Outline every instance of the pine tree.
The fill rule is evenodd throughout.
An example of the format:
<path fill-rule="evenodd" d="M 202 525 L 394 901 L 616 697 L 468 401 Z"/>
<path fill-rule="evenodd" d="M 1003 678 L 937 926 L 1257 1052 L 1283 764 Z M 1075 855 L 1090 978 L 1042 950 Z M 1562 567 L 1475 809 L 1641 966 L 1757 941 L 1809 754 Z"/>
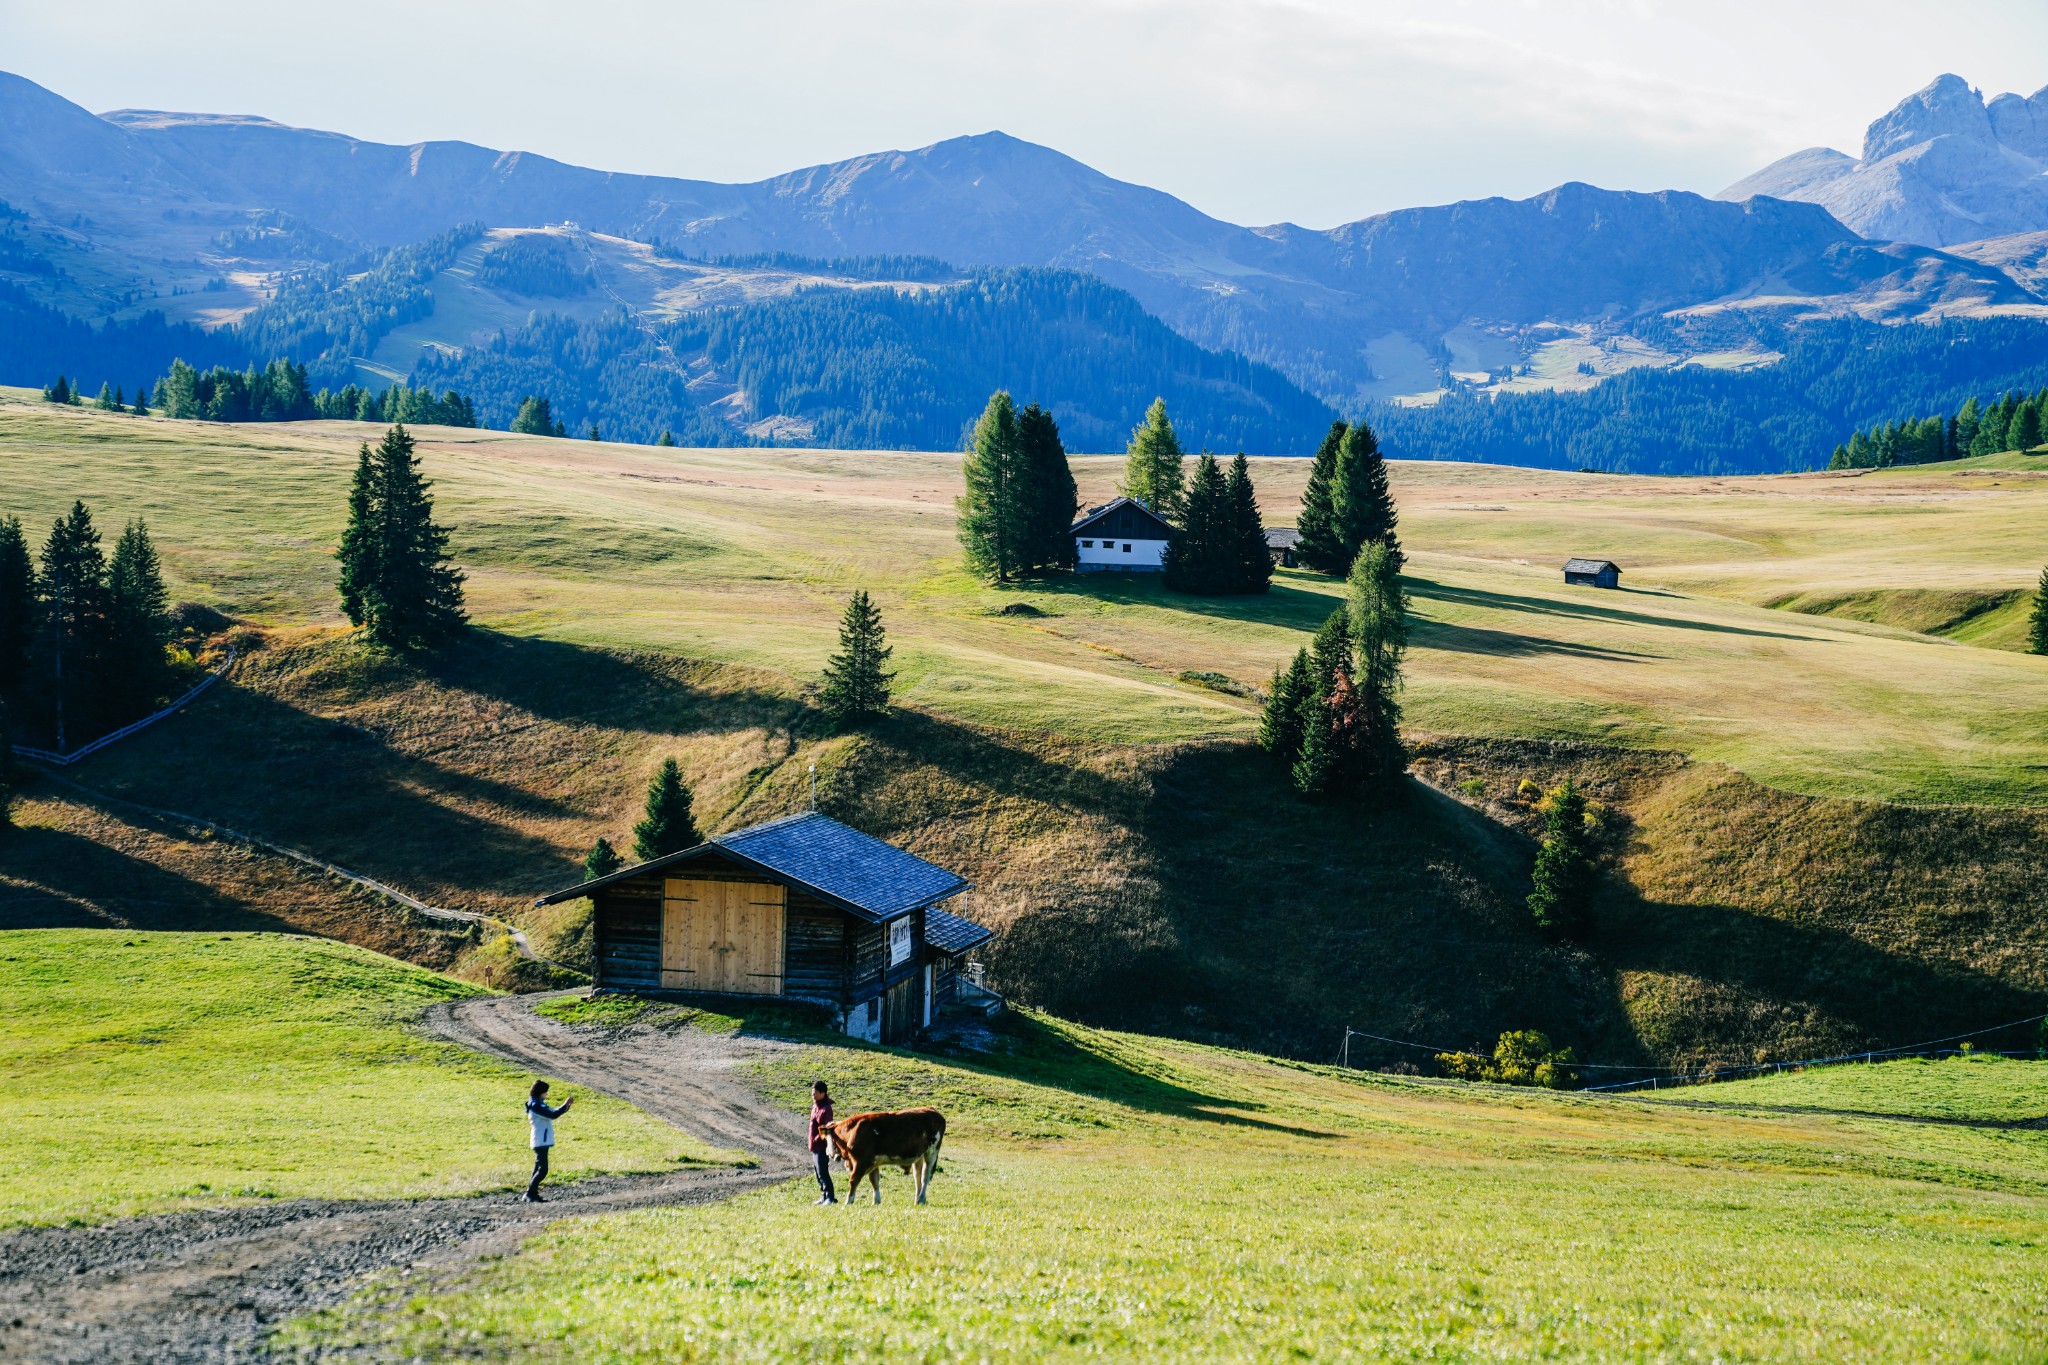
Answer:
<path fill-rule="evenodd" d="M 677 761 L 671 758 L 665 760 L 648 791 L 643 819 L 634 826 L 636 860 L 645 862 L 694 847 L 703 841 L 694 821 L 690 788 L 683 782 Z"/>
<path fill-rule="evenodd" d="M 1360 776 L 1367 781 L 1388 782 L 1400 776 L 1407 763 L 1399 729 L 1401 715 L 1398 696 L 1402 683 L 1402 663 L 1408 639 L 1407 597 L 1400 579 L 1399 553 L 1380 540 L 1364 545 L 1348 579 L 1347 617 L 1357 659 L 1355 682 L 1359 722 Z"/>
<path fill-rule="evenodd" d="M 1585 801 L 1569 779 L 1548 794 L 1543 806 L 1545 824 L 1527 905 L 1533 920 L 1541 929 L 1572 936 L 1585 929 L 1596 881 Z"/>
<path fill-rule="evenodd" d="M 346 523 L 336 556 L 340 563 L 338 588 L 344 613 L 352 626 L 360 627 L 369 620 L 366 600 L 376 580 L 374 554 L 376 546 L 375 508 L 376 469 L 367 443 L 362 443 L 350 491 Z"/>
<path fill-rule="evenodd" d="M 1070 569 L 1076 561 L 1074 538 L 1069 531 L 1079 504 L 1076 486 L 1055 419 L 1050 412 L 1034 402 L 1019 411 L 1016 427 L 1025 504 L 1022 561 L 1026 570 Z"/>
<path fill-rule="evenodd" d="M 1267 701 L 1262 714 L 1258 738 L 1259 745 L 1290 768 L 1299 757 L 1304 735 L 1304 708 L 1312 697 L 1314 689 L 1308 650 L 1302 647 L 1286 670 L 1276 669 Z"/>
<path fill-rule="evenodd" d="M 1386 544 L 1395 554 L 1397 572 L 1403 562 L 1396 533 L 1398 519 L 1390 489 L 1386 466 L 1371 428 L 1362 422 L 1349 427 L 1339 451 L 1332 503 L 1335 536 L 1347 557 L 1337 574 L 1347 574 L 1359 551 L 1370 542 Z"/>
<path fill-rule="evenodd" d="M 671 430 L 664 428 L 655 444 L 660 447 L 672 448 L 677 446 L 677 442 Z"/>
<path fill-rule="evenodd" d="M 828 718 L 839 728 L 854 727 L 887 713 L 894 674 L 885 667 L 894 650 L 888 646 L 880 615 L 865 589 L 854 592 L 841 618 L 839 650 L 825 666 L 821 703 Z"/>
<path fill-rule="evenodd" d="M 1214 456 L 1205 451 L 1197 460 L 1194 475 L 1183 494 L 1180 520 L 1171 528 L 1162 564 L 1164 584 L 1172 590 L 1193 594 L 1217 594 L 1235 591 L 1236 550 L 1227 483 Z"/>
<path fill-rule="evenodd" d="M 372 457 L 365 508 L 358 508 L 359 489 L 351 487 L 351 525 L 367 526 L 369 534 L 352 543 L 345 534 L 342 552 L 344 581 L 342 592 L 345 611 L 353 603 L 374 643 L 398 650 L 426 649 L 440 642 L 464 625 L 462 574 L 447 560 L 448 532 L 433 522 L 429 484 L 421 476 L 412 439 L 402 426 L 393 426 Z"/>
<path fill-rule="evenodd" d="M 1184 483 L 1183 451 L 1167 415 L 1163 398 L 1155 398 L 1140 425 L 1134 431 L 1127 449 L 1125 475 L 1118 491 L 1139 501 L 1160 516 L 1172 522 L 1181 515 Z"/>
<path fill-rule="evenodd" d="M 138 518 L 128 523 L 116 545 L 109 564 L 107 604 L 111 694 L 123 711 L 138 715 L 152 708 L 161 697 L 167 677 L 166 645 L 170 637 L 169 598 L 158 557 L 143 521 Z"/>
<path fill-rule="evenodd" d="M 33 561 L 21 521 L 15 517 L 0 517 L 0 698 L 15 693 L 25 679 L 37 615 Z"/>
<path fill-rule="evenodd" d="M 1026 544 L 1031 522 L 1026 503 L 1027 486 L 1014 404 L 1007 390 L 993 393 L 973 430 L 972 444 L 963 468 L 965 490 L 958 502 L 958 533 L 969 569 L 998 582 L 1007 582 L 1024 569 Z"/>
<path fill-rule="evenodd" d="M 2037 587 L 2030 620 L 2029 641 L 2031 652 L 2038 655 L 2048 655 L 2048 567 L 2044 567 Z"/>
<path fill-rule="evenodd" d="M 1297 521 L 1298 541 L 1295 554 L 1303 565 L 1327 574 L 1341 574 L 1347 571 L 1350 559 L 1337 537 L 1333 506 L 1338 455 L 1348 428 L 1346 423 L 1339 421 L 1333 424 L 1317 450 L 1303 496 L 1301 510 Z"/>
<path fill-rule="evenodd" d="M 1274 565 L 1246 456 L 1240 451 L 1233 460 L 1227 482 L 1227 491 L 1235 559 L 1232 591 L 1240 593 L 1261 593 L 1269 590 Z"/>
<path fill-rule="evenodd" d="M 624 859 L 605 837 L 600 836 L 584 860 L 585 881 L 591 881 L 609 875 L 624 866 Z"/>

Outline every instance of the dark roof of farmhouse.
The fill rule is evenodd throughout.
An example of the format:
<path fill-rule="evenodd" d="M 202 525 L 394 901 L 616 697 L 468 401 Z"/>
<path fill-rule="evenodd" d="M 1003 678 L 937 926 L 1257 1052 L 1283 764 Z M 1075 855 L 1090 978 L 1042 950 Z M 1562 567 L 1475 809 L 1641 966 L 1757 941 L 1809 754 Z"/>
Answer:
<path fill-rule="evenodd" d="M 973 922 L 939 909 L 931 908 L 926 911 L 924 938 L 928 945 L 939 952 L 954 955 L 965 952 L 994 938 L 993 931 Z"/>
<path fill-rule="evenodd" d="M 970 885 L 958 875 L 817 812 L 805 812 L 720 835 L 690 849 L 647 862 L 553 893 L 538 902 L 543 905 L 581 897 L 619 881 L 678 866 L 713 853 L 729 857 L 870 921 L 883 922 L 966 891 Z"/>
<path fill-rule="evenodd" d="M 1563 571 L 1567 573 L 1584 574 L 1596 574 L 1607 568 L 1612 568 L 1620 573 L 1620 566 L 1612 561 L 1604 559 L 1572 558 L 1565 563 Z"/>
<path fill-rule="evenodd" d="M 1292 548 L 1300 542 L 1300 531 L 1294 527 L 1271 527 L 1264 530 L 1265 541 L 1270 548 Z"/>
<path fill-rule="evenodd" d="M 1157 524 L 1163 536 L 1171 530 L 1170 523 L 1139 500 L 1126 496 L 1120 496 L 1113 500 L 1086 512 L 1070 528 L 1070 534 L 1082 533 L 1095 523 L 1124 508 L 1128 508 Z"/>

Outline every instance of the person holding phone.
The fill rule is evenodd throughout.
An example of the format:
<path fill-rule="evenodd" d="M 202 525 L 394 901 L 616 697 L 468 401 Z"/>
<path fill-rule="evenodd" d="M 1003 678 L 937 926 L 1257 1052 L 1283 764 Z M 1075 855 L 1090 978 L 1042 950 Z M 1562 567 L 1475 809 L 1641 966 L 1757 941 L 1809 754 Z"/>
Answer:
<path fill-rule="evenodd" d="M 530 1180 L 524 1198 L 529 1203 L 545 1202 L 538 1191 L 549 1170 L 549 1156 L 554 1140 L 554 1121 L 566 1114 L 574 1104 L 574 1096 L 552 1109 L 545 1100 L 550 1085 L 544 1079 L 533 1082 L 525 1108 L 530 1125 L 534 1163 Z"/>
<path fill-rule="evenodd" d="M 816 1080 L 812 1089 L 813 1104 L 809 1121 L 809 1149 L 813 1155 L 816 1177 L 822 1195 L 815 1203 L 820 1206 L 836 1204 L 836 1194 L 830 1168 L 831 1150 L 824 1128 L 833 1122 L 834 1110 L 825 1080 Z"/>

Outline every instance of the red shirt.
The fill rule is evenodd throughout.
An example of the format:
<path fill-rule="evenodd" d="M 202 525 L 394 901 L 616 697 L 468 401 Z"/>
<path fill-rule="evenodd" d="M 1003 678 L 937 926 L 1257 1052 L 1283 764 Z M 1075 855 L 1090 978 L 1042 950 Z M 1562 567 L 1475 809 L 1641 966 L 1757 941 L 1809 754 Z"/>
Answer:
<path fill-rule="evenodd" d="M 810 1114 L 809 1127 L 809 1150 L 815 1153 L 828 1151 L 826 1139 L 821 1129 L 833 1121 L 833 1106 L 828 1099 L 823 1101 L 815 1101 Z"/>

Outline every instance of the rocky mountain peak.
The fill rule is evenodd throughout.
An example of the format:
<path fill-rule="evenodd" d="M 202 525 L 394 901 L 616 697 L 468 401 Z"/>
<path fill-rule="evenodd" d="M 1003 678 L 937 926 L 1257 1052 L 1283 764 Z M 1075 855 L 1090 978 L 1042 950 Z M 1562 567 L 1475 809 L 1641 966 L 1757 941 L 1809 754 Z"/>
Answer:
<path fill-rule="evenodd" d="M 1959 76 L 1945 73 L 1868 125 L 1862 159 L 1867 164 L 1937 137 L 1954 136 L 1991 141 L 1996 138 L 1981 94 Z"/>

